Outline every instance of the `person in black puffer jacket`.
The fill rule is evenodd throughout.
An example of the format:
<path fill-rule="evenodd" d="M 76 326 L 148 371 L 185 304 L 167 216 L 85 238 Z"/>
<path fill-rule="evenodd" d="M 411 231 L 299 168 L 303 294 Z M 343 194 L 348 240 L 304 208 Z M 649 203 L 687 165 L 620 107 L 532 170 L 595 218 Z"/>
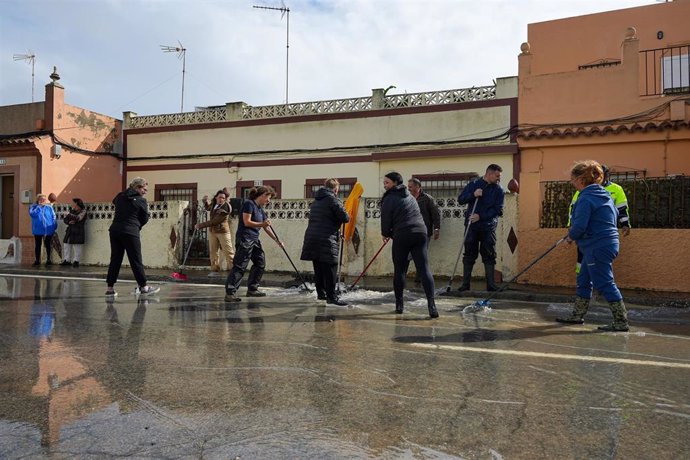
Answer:
<path fill-rule="evenodd" d="M 416 200 L 408 191 L 403 182 L 402 176 L 396 172 L 392 172 L 385 175 L 383 184 L 386 191 L 382 197 L 381 208 L 381 231 L 383 238 L 393 238 L 392 256 L 394 265 L 394 290 L 396 302 L 396 313 L 403 314 L 403 293 L 409 262 L 410 253 L 422 282 L 427 299 L 429 314 L 431 318 L 438 318 L 438 313 L 435 305 L 434 292 L 434 281 L 428 266 L 427 238 L 427 230 Z"/>
<path fill-rule="evenodd" d="M 82 251 L 85 241 L 85 225 L 87 217 L 87 213 L 83 201 L 79 198 L 73 198 L 73 205 L 68 214 L 64 217 L 63 221 L 67 226 L 63 242 L 64 243 L 63 252 L 63 260 L 60 265 L 79 267 Z"/>
<path fill-rule="evenodd" d="M 152 287 L 148 285 L 142 259 L 141 251 L 140 230 L 149 221 L 148 204 L 144 197 L 148 189 L 148 184 L 145 179 L 138 177 L 132 180 L 128 189 L 117 194 L 113 200 L 115 207 L 115 214 L 109 230 L 111 250 L 110 262 L 106 279 L 107 285 L 106 296 L 111 298 L 117 295 L 114 286 L 117 280 L 124 256 L 126 252 L 135 278 L 138 284 L 140 295 L 154 294 L 159 291 L 159 287 Z"/>
<path fill-rule="evenodd" d="M 323 187 L 318 190 L 314 196 L 315 200 L 311 205 L 308 226 L 305 232 L 304 241 L 300 260 L 313 261 L 314 277 L 318 299 L 327 300 L 328 304 L 343 306 L 348 304 L 336 297 L 337 267 L 339 256 L 340 227 L 345 223 L 349 222 L 350 217 L 345 210 L 342 203 L 337 197 L 339 182 L 332 178 L 326 180 Z"/>

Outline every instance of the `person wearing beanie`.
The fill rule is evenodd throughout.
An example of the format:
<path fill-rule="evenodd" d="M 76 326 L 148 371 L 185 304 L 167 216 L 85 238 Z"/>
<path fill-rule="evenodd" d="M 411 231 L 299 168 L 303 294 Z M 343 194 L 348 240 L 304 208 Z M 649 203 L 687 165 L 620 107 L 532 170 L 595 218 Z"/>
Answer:
<path fill-rule="evenodd" d="M 71 265 L 76 268 L 79 267 L 82 254 L 82 250 L 85 242 L 85 226 L 87 215 L 84 203 L 80 198 L 74 198 L 72 206 L 68 214 L 64 217 L 63 221 L 67 226 L 63 241 L 64 245 L 63 250 L 63 260 L 60 265 L 67 266 Z"/>
<path fill-rule="evenodd" d="M 392 256 L 394 267 L 394 290 L 397 314 L 402 314 L 404 308 L 403 295 L 409 262 L 409 255 L 411 254 L 426 294 L 429 314 L 432 319 L 439 316 L 435 305 L 434 290 L 434 281 L 428 265 L 427 238 L 427 230 L 419 206 L 404 184 L 402 176 L 396 172 L 390 172 L 384 176 L 383 184 L 385 191 L 381 203 L 381 232 L 384 239 L 389 238 L 393 239 Z"/>

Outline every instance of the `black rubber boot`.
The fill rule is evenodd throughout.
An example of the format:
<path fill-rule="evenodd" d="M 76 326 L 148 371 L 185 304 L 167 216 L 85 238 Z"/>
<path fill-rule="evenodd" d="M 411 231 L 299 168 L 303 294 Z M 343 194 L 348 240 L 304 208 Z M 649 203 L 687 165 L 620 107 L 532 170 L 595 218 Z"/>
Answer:
<path fill-rule="evenodd" d="M 398 299 L 396 297 L 396 302 L 395 313 L 398 314 L 402 314 L 403 312 L 403 300 L 402 298 Z"/>
<path fill-rule="evenodd" d="M 458 289 L 461 292 L 470 290 L 470 286 L 472 274 L 473 264 L 463 263 L 463 281 L 461 285 Z"/>
<path fill-rule="evenodd" d="M 435 301 L 433 298 L 429 298 L 431 299 L 428 299 L 428 305 L 429 315 L 431 319 L 440 317 L 436 308 Z"/>
<path fill-rule="evenodd" d="M 489 264 L 485 263 L 485 273 L 486 279 L 487 291 L 492 292 L 498 291 L 499 287 L 496 285 L 494 277 L 495 277 L 495 264 Z"/>

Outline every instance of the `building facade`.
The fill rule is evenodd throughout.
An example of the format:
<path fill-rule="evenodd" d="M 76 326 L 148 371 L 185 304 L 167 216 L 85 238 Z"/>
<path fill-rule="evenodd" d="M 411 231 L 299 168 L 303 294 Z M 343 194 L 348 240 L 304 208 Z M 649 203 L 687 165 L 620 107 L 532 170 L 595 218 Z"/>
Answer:
<path fill-rule="evenodd" d="M 629 237 L 621 238 L 621 251 L 614 268 L 620 287 L 633 288 L 690 291 L 686 273 L 690 270 L 690 252 L 682 248 L 690 233 L 690 115 L 689 53 L 690 49 L 690 0 L 676 1 L 528 25 L 528 42 L 522 45 L 519 60 L 519 113 L 520 179 L 519 258 L 522 265 L 535 258 L 566 233 L 568 203 L 574 190 L 561 182 L 568 180 L 570 168 L 576 160 L 593 159 L 610 166 L 614 181 L 621 184 L 627 191 L 633 229 Z M 549 285 L 574 285 L 575 247 L 555 253 L 524 276 L 525 282 Z"/>
<path fill-rule="evenodd" d="M 34 243 L 28 209 L 39 193 L 55 193 L 59 203 L 71 203 L 73 198 L 79 197 L 86 202 L 110 201 L 119 190 L 122 182 L 121 157 L 121 121 L 116 119 L 65 103 L 65 88 L 58 82 L 59 76 L 55 70 L 51 76 L 52 82 L 45 86 L 45 101 L 0 107 L 0 177 L 2 192 L 1 208 L 2 216 L 2 234 L 0 240 L 0 263 L 25 263 L 33 261 Z"/>

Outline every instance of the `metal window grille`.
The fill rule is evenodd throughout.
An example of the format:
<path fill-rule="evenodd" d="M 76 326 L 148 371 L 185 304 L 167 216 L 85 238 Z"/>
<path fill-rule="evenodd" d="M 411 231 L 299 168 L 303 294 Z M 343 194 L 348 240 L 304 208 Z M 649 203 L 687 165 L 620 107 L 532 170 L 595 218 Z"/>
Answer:
<path fill-rule="evenodd" d="M 624 190 L 627 196 L 631 227 L 636 228 L 690 228 L 690 177 L 682 176 L 674 177 L 644 178 L 616 181 Z M 568 221 L 569 206 L 575 190 L 568 181 L 542 182 L 542 187 L 544 194 L 540 224 L 541 228 L 566 228 Z"/>
<path fill-rule="evenodd" d="M 422 186 L 422 190 L 435 198 L 457 198 L 464 188 L 469 183 L 479 177 L 476 173 L 465 173 L 461 174 L 417 175 L 412 176 L 419 179 Z"/>
<path fill-rule="evenodd" d="M 644 96 L 668 94 L 685 94 L 690 93 L 690 44 L 681 46 L 647 50 L 640 51 L 640 69 L 642 76 L 640 95 Z"/>

